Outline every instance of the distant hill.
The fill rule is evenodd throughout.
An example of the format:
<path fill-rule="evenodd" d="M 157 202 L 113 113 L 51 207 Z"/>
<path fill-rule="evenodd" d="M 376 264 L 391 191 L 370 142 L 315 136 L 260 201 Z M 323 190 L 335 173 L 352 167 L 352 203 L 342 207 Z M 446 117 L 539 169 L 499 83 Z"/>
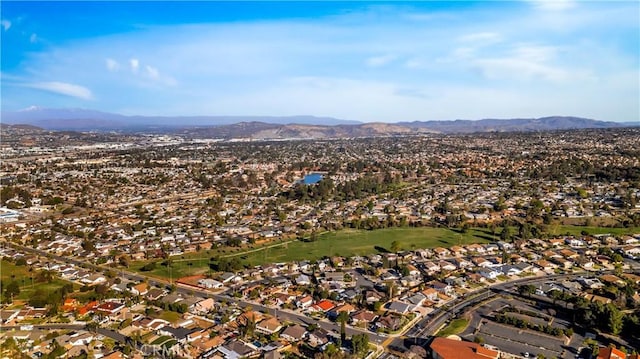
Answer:
<path fill-rule="evenodd" d="M 82 109 L 51 109 L 32 107 L 21 111 L 3 111 L 0 122 L 4 124 L 22 124 L 34 126 L 47 130 L 106 131 L 174 133 L 196 138 L 221 138 L 225 139 L 242 138 L 265 139 L 318 138 L 338 138 L 391 136 L 430 133 L 442 133 L 447 134 L 485 132 L 511 132 L 601 128 L 638 127 L 640 123 L 630 123 L 608 122 L 569 116 L 556 116 L 533 119 L 498 119 L 400 122 L 396 123 L 364 123 L 327 117 L 301 116 L 129 116 Z"/>
<path fill-rule="evenodd" d="M 444 133 L 497 132 L 532 131 L 564 130 L 570 129 L 605 128 L 634 127 L 640 125 L 637 123 L 628 123 L 597 121 L 597 120 L 576 117 L 564 116 L 553 116 L 534 119 L 484 119 L 475 121 L 469 120 L 441 121 L 409 122 L 402 122 L 397 124 L 415 128 L 427 128 L 434 131 Z"/>
<path fill-rule="evenodd" d="M 235 138 L 268 139 L 344 138 L 413 135 L 429 133 L 455 134 L 485 132 L 524 132 L 558 130 L 638 127 L 640 123 L 628 123 L 606 122 L 573 117 L 547 117 L 538 119 L 512 119 L 504 120 L 490 119 L 474 121 L 463 120 L 447 121 L 432 121 L 388 124 L 390 123 L 367 123 L 356 125 L 343 125 L 331 126 L 295 124 L 291 125 L 281 125 L 258 122 L 243 123 L 213 127 L 184 128 L 179 133 L 194 138 L 219 138 L 230 139 Z"/>
<path fill-rule="evenodd" d="M 43 108 L 34 106 L 20 111 L 2 111 L 1 116 L 2 123 L 11 124 L 29 124 L 51 130 L 71 130 L 84 131 L 88 130 L 109 131 L 131 131 L 155 129 L 174 129 L 178 127 L 193 126 L 213 126 L 230 125 L 245 122 L 260 122 L 274 124 L 315 124 L 332 125 L 357 124 L 361 122 L 337 119 L 329 117 L 303 116 L 129 116 L 84 109 L 59 109 Z"/>
<path fill-rule="evenodd" d="M 2 123 L 0 123 L 0 128 L 4 129 L 19 130 L 31 132 L 41 132 L 45 130 L 41 128 L 36 126 L 23 124 L 17 124 L 13 125 Z"/>

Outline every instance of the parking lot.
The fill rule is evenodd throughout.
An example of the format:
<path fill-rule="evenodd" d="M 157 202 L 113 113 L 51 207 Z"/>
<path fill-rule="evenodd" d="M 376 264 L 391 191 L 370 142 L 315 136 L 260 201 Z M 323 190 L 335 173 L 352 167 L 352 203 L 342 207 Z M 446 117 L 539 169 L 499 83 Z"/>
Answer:
<path fill-rule="evenodd" d="M 558 316 L 553 316 L 554 312 L 549 312 L 536 306 L 536 304 L 516 297 L 499 297 L 494 300 L 488 302 L 470 312 L 470 319 L 469 326 L 460 336 L 467 340 L 473 340 L 478 336 L 482 338 L 486 344 L 498 347 L 501 351 L 521 356 L 525 353 L 529 353 L 533 357 L 541 353 L 548 358 L 558 357 L 563 358 L 572 358 L 576 356 L 567 349 L 573 345 L 579 345 L 583 338 L 578 334 L 574 334 L 570 343 L 566 345 L 564 336 L 556 337 L 531 330 L 520 329 L 512 326 L 497 323 L 492 320 L 494 314 L 499 311 L 504 310 L 508 311 L 512 308 L 516 308 L 524 313 L 528 312 L 539 313 L 549 317 L 552 327 L 568 328 L 569 324 L 565 319 Z M 522 319 L 526 319 L 537 324 L 550 324 L 539 318 L 531 317 L 509 313 Z"/>
<path fill-rule="evenodd" d="M 480 329 L 477 334 L 483 338 L 487 344 L 494 345 L 504 351 L 516 354 L 527 352 L 537 354 L 544 354 L 546 358 L 560 356 L 563 350 L 562 346 L 564 343 L 562 339 L 541 334 L 528 330 L 519 330 L 512 327 L 491 322 L 481 325 Z"/>

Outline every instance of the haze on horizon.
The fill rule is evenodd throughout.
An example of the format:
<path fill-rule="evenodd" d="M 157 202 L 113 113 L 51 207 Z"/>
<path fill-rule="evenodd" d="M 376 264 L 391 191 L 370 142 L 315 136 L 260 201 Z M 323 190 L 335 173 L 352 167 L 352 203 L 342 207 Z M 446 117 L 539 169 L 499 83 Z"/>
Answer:
<path fill-rule="evenodd" d="M 639 121 L 640 113 L 640 3 L 636 1 L 604 1 L 542 0 L 534 1 L 401 2 L 179 2 L 1 2 L 2 56 L 1 91 L 2 109 L 14 111 L 34 106 L 53 108 L 86 108 L 128 115 L 261 115 L 269 116 L 316 115 L 366 122 L 498 118 L 532 118 L 553 115 L 571 115 L 607 121 Z"/>

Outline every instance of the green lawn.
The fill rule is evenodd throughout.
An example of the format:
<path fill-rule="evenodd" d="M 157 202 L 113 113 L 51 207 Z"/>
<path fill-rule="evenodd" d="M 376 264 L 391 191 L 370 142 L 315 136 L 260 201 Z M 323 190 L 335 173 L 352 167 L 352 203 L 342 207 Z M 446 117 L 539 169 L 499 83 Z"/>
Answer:
<path fill-rule="evenodd" d="M 448 247 L 458 244 L 487 243 L 492 236 L 483 231 L 474 229 L 470 230 L 466 233 L 461 233 L 445 228 L 418 227 L 420 228 L 392 228 L 370 231 L 349 229 L 336 232 L 329 232 L 319 235 L 317 240 L 313 242 L 294 241 L 286 245 L 254 252 L 243 255 L 239 255 L 243 262 L 252 265 L 267 263 L 307 260 L 313 260 L 328 256 L 344 256 L 365 255 L 389 250 L 393 242 L 397 241 L 401 250 L 408 250 L 441 246 Z"/>
<path fill-rule="evenodd" d="M 12 263 L 5 260 L 0 260 L 0 279 L 4 282 L 8 282 L 14 280 L 18 280 L 22 286 L 22 278 L 26 278 L 30 280 L 31 273 L 28 266 L 18 266 Z"/>
<path fill-rule="evenodd" d="M 152 342 L 151 345 L 160 345 L 172 339 L 171 338 L 170 336 L 161 336 Z"/>
<path fill-rule="evenodd" d="M 209 252 L 211 256 L 218 255 L 229 257 L 239 257 L 245 265 L 256 265 L 269 263 L 319 259 L 325 256 L 342 256 L 365 255 L 390 250 L 392 242 L 397 241 L 401 250 L 409 250 L 418 248 L 439 247 L 448 247 L 458 244 L 462 245 L 474 243 L 488 243 L 493 237 L 488 229 L 470 229 L 466 234 L 445 228 L 418 227 L 420 228 L 405 227 L 407 228 L 392 228 L 369 231 L 348 229 L 335 232 L 327 232 L 319 235 L 315 242 L 304 242 L 296 240 L 281 245 L 277 242 L 271 243 L 261 247 L 236 252 L 230 251 L 226 252 L 213 250 Z M 175 279 L 186 276 L 208 272 L 208 258 L 193 259 L 176 257 L 172 259 L 172 267 L 170 271 L 167 267 L 160 264 L 163 260 L 156 260 L 157 264 L 154 270 L 142 273 L 152 276 Z M 148 262 L 135 262 L 129 267 L 136 272 Z"/>
<path fill-rule="evenodd" d="M 24 282 L 28 284 L 24 287 L 21 287 L 21 291 L 17 299 L 28 300 L 32 295 L 36 289 L 40 289 L 46 292 L 52 292 L 56 291 L 61 288 L 65 285 L 72 283 L 61 279 L 55 279 L 50 283 L 34 283 L 33 287 L 28 280 Z M 73 284 L 75 290 L 78 288 L 78 285 Z"/>
<path fill-rule="evenodd" d="M 563 235 L 567 234 L 577 236 L 581 235 L 582 231 L 586 231 L 589 235 L 602 234 L 622 235 L 627 234 L 635 234 L 640 233 L 640 227 L 620 228 L 598 227 L 591 226 L 591 227 L 582 226 L 560 225 L 554 225 L 552 224 L 547 227 L 550 234 L 555 235 Z"/>
<path fill-rule="evenodd" d="M 202 273 L 208 271 L 208 260 L 180 261 L 172 261 L 171 268 L 160 264 L 164 261 L 156 259 L 156 267 L 154 270 L 145 272 L 139 269 L 150 261 L 139 262 L 135 262 L 130 265 L 129 269 L 146 275 L 170 279 L 174 280 L 183 277 Z"/>
<path fill-rule="evenodd" d="M 36 282 L 37 271 L 29 272 L 29 266 L 18 266 L 5 260 L 0 260 L 0 279 L 4 283 L 8 283 L 14 280 L 18 282 L 20 286 L 20 294 L 14 299 L 21 300 L 28 300 L 37 289 L 41 289 L 45 291 L 55 291 L 67 284 L 72 283 L 58 278 L 52 280 L 51 283 Z M 74 288 L 78 286 L 75 284 Z"/>
<path fill-rule="evenodd" d="M 411 250 L 419 248 L 448 247 L 455 245 L 467 245 L 473 243 L 485 243 L 499 239 L 500 227 L 496 231 L 495 237 L 489 228 L 472 228 L 465 233 L 447 228 L 413 227 L 391 228 L 368 231 L 348 229 L 320 234 L 315 242 L 306 242 L 295 240 L 285 243 L 275 241 L 256 248 L 227 248 L 213 249 L 204 253 L 192 253 L 188 255 L 172 258 L 172 269 L 159 264 L 163 261 L 158 259 L 156 269 L 145 274 L 158 277 L 175 279 L 185 276 L 206 273 L 208 269 L 209 258 L 216 256 L 240 258 L 245 265 L 253 266 L 268 263 L 313 260 L 328 256 L 344 256 L 365 255 L 389 251 L 394 241 L 398 242 L 400 250 Z M 635 233 L 640 233 L 640 228 L 618 228 L 559 225 L 549 225 L 547 230 L 553 235 L 562 235 L 567 234 L 580 235 L 583 230 L 591 234 L 611 233 L 615 235 Z M 147 262 L 140 262 L 131 264 L 131 269 L 137 271 Z M 515 227 L 511 231 L 514 235 L 518 232 Z"/>
<path fill-rule="evenodd" d="M 167 310 L 163 310 L 159 316 L 157 318 L 165 320 L 173 324 L 174 323 L 178 321 L 181 317 L 181 314 L 171 311 Z"/>
<path fill-rule="evenodd" d="M 459 318 L 452 321 L 443 329 L 436 334 L 441 337 L 446 337 L 450 335 L 456 335 L 462 332 L 468 327 L 469 321 L 463 318 Z"/>

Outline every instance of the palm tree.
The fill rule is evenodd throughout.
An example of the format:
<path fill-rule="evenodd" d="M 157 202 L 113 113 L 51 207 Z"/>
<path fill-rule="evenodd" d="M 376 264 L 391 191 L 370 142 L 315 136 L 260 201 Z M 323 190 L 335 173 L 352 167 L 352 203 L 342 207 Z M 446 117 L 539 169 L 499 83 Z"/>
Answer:
<path fill-rule="evenodd" d="M 341 341 L 344 342 L 346 341 L 346 323 L 349 319 L 349 314 L 345 311 L 340 311 L 337 316 L 336 321 L 340 323 L 340 329 Z"/>

